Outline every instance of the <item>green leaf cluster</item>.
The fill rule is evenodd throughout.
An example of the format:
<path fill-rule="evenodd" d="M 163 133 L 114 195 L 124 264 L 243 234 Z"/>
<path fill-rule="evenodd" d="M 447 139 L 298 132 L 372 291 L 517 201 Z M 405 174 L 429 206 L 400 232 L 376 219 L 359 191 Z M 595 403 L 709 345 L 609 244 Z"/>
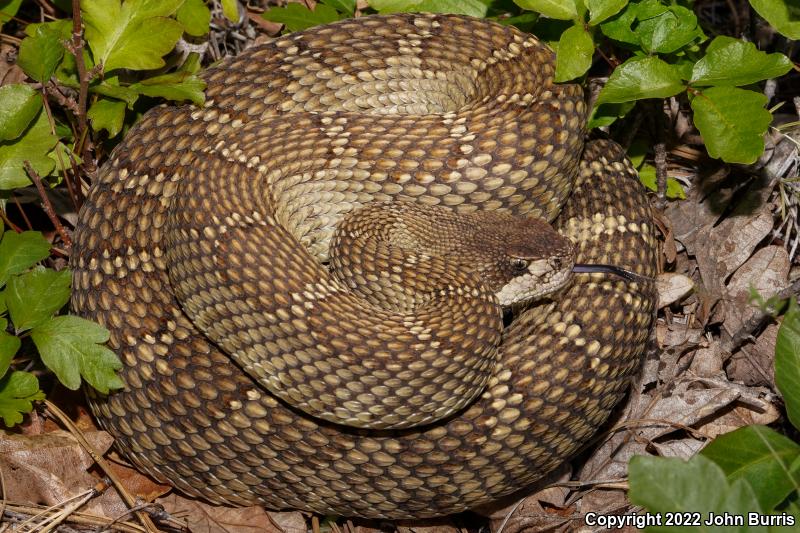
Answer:
<path fill-rule="evenodd" d="M 793 66 L 784 54 L 759 52 L 753 44 L 723 36 L 717 37 L 703 50 L 705 36 L 693 12 L 682 5 L 660 0 L 563 0 L 513 0 L 517 5 L 551 19 L 570 22 L 554 44 L 557 54 L 556 81 L 567 81 L 583 76 L 592 65 L 596 44 L 606 38 L 632 53 L 631 57 L 615 68 L 598 98 L 589 127 L 606 126 L 632 109 L 634 102 L 643 99 L 672 97 L 684 93 L 689 98 L 697 126 L 712 157 L 735 163 L 753 163 L 764 150 L 763 137 L 771 120 L 771 113 L 765 109 L 766 99 L 758 92 L 742 87 L 785 74 Z M 752 0 L 754 8 L 778 28 L 788 34 L 797 31 L 790 2 L 775 0 Z"/>
<path fill-rule="evenodd" d="M 33 231 L 18 233 L 9 230 L 2 234 L 0 241 L 0 415 L 7 427 L 22 422 L 22 415 L 32 410 L 32 401 L 44 399 L 35 376 L 29 372 L 11 369 L 12 361 L 23 345 L 22 338 L 30 337 L 45 365 L 52 370 L 64 385 L 73 390 L 79 388 L 82 376 L 93 388 L 104 393 L 124 385 L 115 372 L 122 366 L 116 355 L 102 344 L 108 340 L 109 334 L 104 328 L 90 321 L 74 316 L 54 316 L 69 301 L 71 278 L 69 270 L 57 271 L 36 265 L 50 255 L 50 245 L 41 233 Z"/>
<path fill-rule="evenodd" d="M 167 64 L 165 57 L 185 34 L 187 39 L 204 35 L 209 31 L 210 11 L 203 0 L 86 0 L 81 2 L 87 47 L 82 55 L 85 70 L 90 73 L 89 91 L 91 95 L 88 117 L 95 131 L 105 130 L 111 139 L 124 129 L 126 119 L 135 117 L 134 107 L 141 96 L 165 98 L 176 101 L 190 101 L 201 105 L 204 100 L 204 83 L 196 75 L 196 57 L 176 67 Z M 30 78 L 45 84 L 51 81 L 72 89 L 79 89 L 79 72 L 75 57 L 69 50 L 73 23 L 69 18 L 38 24 L 31 24 L 26 27 L 27 36 L 21 43 L 18 64 Z M 26 176 L 16 173 L 16 183 L 24 181 Z"/>
<path fill-rule="evenodd" d="M 759 425 L 750 425 L 718 437 L 704 448 L 700 454 L 685 462 L 680 459 L 638 456 L 632 458 L 629 464 L 630 498 L 633 503 L 644 506 L 651 512 L 700 512 L 704 523 L 709 511 L 719 515 L 725 512 L 743 516 L 753 512 L 771 515 L 791 514 L 800 527 L 800 444 L 770 428 Z M 771 307 L 787 309 L 778 333 L 775 357 L 775 374 L 776 384 L 784 399 L 789 420 L 796 428 L 800 428 L 800 307 L 793 297 L 786 306 L 773 303 Z M 746 524 L 738 529 L 717 527 L 697 528 L 693 527 L 671 528 L 652 526 L 645 531 L 738 531 L 757 532 L 780 531 L 786 528 Z"/>
<path fill-rule="evenodd" d="M 664 98 L 686 93 L 690 101 L 696 125 L 704 139 L 709 155 L 729 162 L 753 163 L 764 150 L 763 137 L 771 121 L 771 113 L 765 109 L 766 99 L 760 92 L 740 87 L 785 74 L 793 67 L 787 56 L 778 53 L 768 54 L 760 51 L 751 43 L 724 36 L 715 37 L 703 50 L 698 44 L 706 39 L 692 11 L 677 5 L 663 5 L 657 0 L 630 2 L 624 10 L 600 26 L 603 35 L 631 48 L 634 55 L 615 69 L 598 97 L 592 125 L 605 125 L 627 112 L 629 103 L 648 98 Z"/>

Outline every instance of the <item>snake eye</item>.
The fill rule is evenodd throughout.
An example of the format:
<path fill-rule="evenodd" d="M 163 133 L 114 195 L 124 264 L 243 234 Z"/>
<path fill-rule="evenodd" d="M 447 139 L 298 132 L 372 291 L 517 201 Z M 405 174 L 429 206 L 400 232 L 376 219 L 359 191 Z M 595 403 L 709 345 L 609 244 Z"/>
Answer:
<path fill-rule="evenodd" d="M 523 272 L 527 269 L 529 265 L 529 261 L 519 258 L 513 258 L 511 261 L 511 265 L 514 270 L 518 272 Z"/>

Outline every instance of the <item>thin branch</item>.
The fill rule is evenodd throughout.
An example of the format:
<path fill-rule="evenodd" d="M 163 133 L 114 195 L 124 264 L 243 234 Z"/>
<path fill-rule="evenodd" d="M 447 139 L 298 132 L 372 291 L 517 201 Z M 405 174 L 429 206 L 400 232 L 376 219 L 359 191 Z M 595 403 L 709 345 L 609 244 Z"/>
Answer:
<path fill-rule="evenodd" d="M 67 170 L 62 152 L 59 148 L 57 144 L 54 152 L 58 161 L 58 165 L 61 172 L 74 208 L 77 212 L 80 207 L 77 198 L 74 193 L 74 187 L 72 183 L 71 177 Z M 47 97 L 55 94 L 59 94 L 57 90 L 51 90 L 47 87 L 56 87 L 51 83 L 42 87 L 42 91 L 45 96 L 43 99 L 43 106 L 46 112 L 50 126 L 52 135 L 56 135 L 55 126 L 55 121 Z M 78 109 L 73 99 L 65 99 L 72 104 L 72 108 L 68 105 L 74 111 Z M 60 102 L 61 105 L 66 105 Z"/>
<path fill-rule="evenodd" d="M 83 41 L 82 22 L 80 4 L 80 0 L 72 0 L 73 22 L 73 29 L 71 46 L 71 50 L 75 58 L 78 71 L 78 76 L 80 85 L 79 92 L 78 111 L 77 115 L 79 130 L 77 138 L 79 139 L 82 147 L 81 155 L 85 164 L 87 169 L 92 166 L 89 148 L 87 120 L 87 106 L 89 78 L 86 69 L 83 56 Z"/>
<path fill-rule="evenodd" d="M 22 233 L 24 230 L 12 222 L 8 217 L 4 209 L 0 208 L 0 217 L 7 226 L 17 233 Z"/>
<path fill-rule="evenodd" d="M 24 210 L 17 196 L 13 196 L 14 202 L 24 221 L 27 226 L 28 230 L 33 230 L 33 227 Z"/>
<path fill-rule="evenodd" d="M 654 164 L 656 172 L 658 207 L 662 210 L 666 204 L 667 174 L 667 166 L 666 159 L 667 155 L 666 146 L 666 129 L 667 125 L 665 120 L 664 105 L 663 100 L 656 100 L 654 107 L 654 130 L 656 141 L 654 144 Z"/>
<path fill-rule="evenodd" d="M 45 212 L 59 234 L 67 250 L 71 249 L 72 243 L 71 238 L 66 230 L 61 223 L 43 185 L 41 177 L 37 173 L 26 159 L 23 164 L 29 176 L 38 190 L 43 206 Z"/>

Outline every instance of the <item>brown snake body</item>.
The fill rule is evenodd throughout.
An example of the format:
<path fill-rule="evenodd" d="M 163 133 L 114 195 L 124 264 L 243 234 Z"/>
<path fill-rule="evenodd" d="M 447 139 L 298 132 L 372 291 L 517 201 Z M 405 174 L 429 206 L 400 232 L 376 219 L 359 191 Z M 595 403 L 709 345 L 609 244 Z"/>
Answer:
<path fill-rule="evenodd" d="M 423 391 L 456 390 L 448 364 L 426 322 L 410 324 L 402 335 L 374 333 L 359 309 L 345 308 L 337 290 L 318 277 L 335 226 L 344 214 L 367 203 L 399 200 L 447 206 L 458 212 L 489 210 L 556 219 L 556 228 L 575 243 L 579 263 L 613 264 L 645 276 L 653 276 L 655 240 L 646 199 L 621 148 L 605 140 L 583 144 L 585 108 L 579 86 L 553 84 L 553 53 L 532 36 L 489 22 L 459 16 L 411 14 L 350 20 L 280 37 L 207 70 L 207 106 L 160 107 L 143 117 L 103 167 L 81 212 L 71 262 L 74 273 L 73 309 L 110 329 L 110 345 L 122 358 L 125 390 L 90 401 L 96 415 L 135 464 L 158 479 L 213 502 L 307 510 L 327 514 L 398 518 L 434 516 L 468 509 L 524 487 L 566 459 L 604 422 L 637 370 L 651 324 L 655 296 L 652 283 L 597 274 L 578 274 L 563 296 L 527 310 L 503 332 L 497 356 L 481 396 L 454 414 L 420 415 L 405 429 L 364 429 L 326 421 L 308 414 L 321 412 L 359 424 L 387 414 L 386 405 L 411 418 L 424 411 Z M 473 323 L 454 322 L 441 330 L 441 341 L 460 345 L 479 337 Z M 414 408 L 376 401 L 394 383 Z M 426 357 L 399 364 L 385 353 L 404 353 L 404 342 Z M 320 339 L 342 348 L 345 358 L 328 359 Z M 366 407 L 372 415 L 351 415 L 350 408 Z M 432 370 L 448 368 L 441 379 Z"/>

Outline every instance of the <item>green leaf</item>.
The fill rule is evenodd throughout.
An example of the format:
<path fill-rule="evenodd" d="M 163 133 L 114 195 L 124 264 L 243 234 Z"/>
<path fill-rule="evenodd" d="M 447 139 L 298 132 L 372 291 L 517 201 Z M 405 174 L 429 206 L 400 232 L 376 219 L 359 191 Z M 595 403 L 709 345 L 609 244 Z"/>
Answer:
<path fill-rule="evenodd" d="M 168 17 L 176 12 L 184 0 L 127 0 L 122 4 L 117 0 L 83 0 L 81 4 L 84 14 L 85 34 L 94 55 L 95 62 L 102 65 L 105 72 L 120 68 L 139 70 L 156 69 L 165 65 L 162 57 L 173 49 L 183 32 L 183 25 Z"/>
<path fill-rule="evenodd" d="M 646 0 L 638 6 L 637 13 L 638 24 L 634 31 L 638 35 L 640 44 L 644 50 L 651 52 L 666 53 L 671 53 L 688 44 L 699 37 L 704 37 L 703 32 L 699 29 L 696 17 L 692 11 L 684 7 L 675 5 L 667 6 L 662 5 L 658 0 Z"/>
<path fill-rule="evenodd" d="M 700 524 L 704 523 L 712 511 L 716 516 L 724 513 L 743 514 L 762 511 L 750 485 L 740 479 L 730 485 L 722 469 L 706 457 L 698 455 L 687 462 L 677 458 L 666 458 L 646 456 L 633 456 L 629 463 L 629 497 L 632 503 L 646 507 L 652 513 L 701 513 Z M 690 533 L 701 531 L 735 531 L 766 532 L 766 528 L 754 527 L 737 529 L 700 525 L 667 526 L 663 525 L 647 527 L 647 532 Z"/>
<path fill-rule="evenodd" d="M 53 160 L 49 158 L 48 154 L 56 144 L 59 138 L 51 133 L 50 127 L 45 113 L 41 109 L 38 115 L 25 131 L 22 136 L 12 141 L 0 141 L 0 190 L 22 187 L 31 183 L 22 163 L 27 159 L 40 176 L 48 176 L 55 166 Z"/>
<path fill-rule="evenodd" d="M 105 395 L 109 390 L 124 387 L 115 370 L 122 368 L 122 364 L 114 352 L 102 345 L 109 339 L 109 332 L 100 325 L 76 316 L 67 315 L 54 317 L 32 329 L 31 336 L 45 365 L 53 371 L 64 386 L 74 391 L 80 386 L 81 376 L 94 388 Z"/>
<path fill-rule="evenodd" d="M 332 8 L 337 10 L 338 12 L 343 13 L 350 17 L 354 16 L 356 5 L 356 0 L 321 0 L 321 4 L 322 3 Z"/>
<path fill-rule="evenodd" d="M 591 36 L 582 24 L 576 24 L 563 32 L 556 48 L 557 56 L 557 62 L 555 74 L 555 81 L 560 82 L 571 80 L 585 74 L 591 65 L 594 51 L 594 43 Z"/>
<path fill-rule="evenodd" d="M 480 0 L 423 0 L 418 2 L 415 11 L 423 12 L 461 14 L 481 18 L 485 17 L 488 11 L 488 6 Z"/>
<path fill-rule="evenodd" d="M 702 85 L 733 86 L 748 85 L 766 79 L 777 77 L 787 73 L 792 67 L 792 63 L 785 55 L 778 53 L 769 54 L 757 50 L 753 43 L 742 41 L 725 36 L 718 36 L 709 46 L 705 56 L 695 63 L 692 72 L 691 83 L 697 86 Z"/>
<path fill-rule="evenodd" d="M 32 79 L 44 83 L 52 77 L 65 52 L 63 41 L 69 39 L 71 32 L 71 20 L 60 20 L 48 23 L 31 24 L 26 27 L 27 36 L 20 45 L 17 63 Z"/>
<path fill-rule="evenodd" d="M 493 19 L 496 22 L 506 26 L 514 26 L 526 32 L 531 27 L 540 19 L 540 15 L 538 13 L 527 11 L 523 11 L 520 15 L 508 17 Z"/>
<path fill-rule="evenodd" d="M 0 378 L 6 375 L 11 362 L 19 349 L 21 345 L 21 341 L 18 337 L 7 333 L 3 327 L 0 331 Z"/>
<path fill-rule="evenodd" d="M 713 157 L 722 159 L 727 162 L 751 164 L 764 152 L 764 142 L 763 137 L 771 121 L 771 114 L 764 107 L 768 99 L 761 93 L 730 87 L 711 87 L 696 94 L 691 101 L 691 106 L 694 113 L 694 121 L 704 139 L 708 153 Z"/>
<path fill-rule="evenodd" d="M 796 428 L 800 429 L 800 310 L 794 297 L 790 301 L 788 310 L 785 314 L 777 336 L 775 356 L 775 379 L 777 387 L 783 397 L 789 419 Z"/>
<path fill-rule="evenodd" d="M 656 57 L 633 57 L 614 70 L 598 97 L 597 103 L 617 103 L 650 98 L 665 98 L 676 94 L 684 90 L 684 85 L 677 70 L 670 65 Z"/>
<path fill-rule="evenodd" d="M 10 230 L 5 232 L 0 243 L 0 287 L 4 285 L 10 276 L 24 271 L 43 259 L 49 256 L 50 244 L 40 232 L 30 231 L 19 233 Z"/>
<path fill-rule="evenodd" d="M 187 34 L 194 36 L 203 36 L 209 32 L 210 24 L 211 14 L 209 9 L 203 0 L 186 0 L 178 10 L 176 16 L 177 20 L 183 25 Z"/>
<path fill-rule="evenodd" d="M 23 415 L 33 410 L 32 401 L 45 399 L 45 395 L 40 391 L 37 378 L 31 373 L 20 371 L 14 371 L 0 380 L 0 414 L 6 426 L 10 427 L 23 421 Z"/>
<path fill-rule="evenodd" d="M 515 4 L 522 8 L 537 12 L 548 18 L 563 20 L 577 19 L 578 15 L 576 0 L 514 0 Z"/>
<path fill-rule="evenodd" d="M 180 101 L 189 100 L 201 106 L 204 102 L 205 96 L 203 92 L 206 86 L 205 82 L 195 75 L 186 71 L 180 71 L 172 73 L 145 79 L 138 83 L 131 85 L 130 89 L 150 97 L 162 97 L 176 101 Z"/>
<path fill-rule="evenodd" d="M 619 118 L 623 117 L 635 107 L 635 101 L 628 101 L 630 102 L 595 105 L 592 110 L 590 116 L 587 126 L 588 129 L 607 126 L 611 125 Z"/>
<path fill-rule="evenodd" d="M 656 169 L 653 165 L 645 164 L 639 171 L 639 177 L 642 184 L 652 191 L 657 192 L 657 182 Z M 686 199 L 685 191 L 679 182 L 673 178 L 667 177 L 667 183 L 666 196 L 670 199 Z"/>
<path fill-rule="evenodd" d="M 87 115 L 95 131 L 107 130 L 109 138 L 115 137 L 122 129 L 124 121 L 126 105 L 124 101 L 115 100 L 104 98 L 98 98 L 88 110 Z"/>
<path fill-rule="evenodd" d="M 0 28 L 14 16 L 17 14 L 18 10 L 22 3 L 22 0 L 0 0 Z"/>
<path fill-rule="evenodd" d="M 763 509 L 773 509 L 795 490 L 800 490 L 800 475 L 796 472 L 791 472 L 791 464 L 800 457 L 800 446 L 788 438 L 765 426 L 751 425 L 717 437 L 700 454 L 710 459 L 722 468 L 730 482 L 741 479 L 749 483 L 752 487 Z"/>
<path fill-rule="evenodd" d="M 697 22 L 696 17 L 692 11 L 683 7 L 675 5 L 668 6 L 663 4 L 658 0 L 645 0 L 641 2 L 628 4 L 625 10 L 600 26 L 603 33 L 610 38 L 625 43 L 633 45 L 649 52 L 671 53 L 699 38 L 705 37 Z"/>
<path fill-rule="evenodd" d="M 800 39 L 800 3 L 796 0 L 750 0 L 750 3 L 754 10 L 771 25 L 781 33 L 790 39 L 796 40 Z"/>
<path fill-rule="evenodd" d="M 601 32 L 608 37 L 619 42 L 631 44 L 639 46 L 640 42 L 639 36 L 630 29 L 635 22 L 638 8 L 638 4 L 628 4 L 627 8 L 610 20 L 600 25 Z"/>
<path fill-rule="evenodd" d="M 57 311 L 66 304 L 70 296 L 71 274 L 69 270 L 55 271 L 51 269 L 39 268 L 9 278 L 6 294 L 6 300 L 11 319 L 17 332 L 25 331 L 45 322 Z"/>
<path fill-rule="evenodd" d="M 412 12 L 416 11 L 416 6 L 422 0 L 368 0 L 369 7 L 377 11 L 381 14 L 404 12 Z"/>
<path fill-rule="evenodd" d="M 291 3 L 283 7 L 275 7 L 266 11 L 261 15 L 264 19 L 283 24 L 289 32 L 299 31 L 311 27 L 336 21 L 340 19 L 340 15 L 332 8 L 326 5 L 317 4 L 313 11 L 301 4 L 295 3 Z"/>
<path fill-rule="evenodd" d="M 0 141 L 12 140 L 20 136 L 26 129 L 42 107 L 42 99 L 40 94 L 28 85 L 22 84 L 12 84 L 0 87 Z"/>
<path fill-rule="evenodd" d="M 643 137 L 638 137 L 632 141 L 627 150 L 626 154 L 631 163 L 632 166 L 638 170 L 641 169 L 650 147 L 650 143 Z"/>
<path fill-rule="evenodd" d="M 238 2 L 237 0 L 221 0 L 223 11 L 224 16 L 230 21 L 234 23 L 239 23 L 240 17 Z"/>
<path fill-rule="evenodd" d="M 125 101 L 130 110 L 141 95 L 129 87 L 124 87 L 120 86 L 118 80 L 113 76 L 107 78 L 95 85 L 89 87 L 90 92 L 116 99 Z"/>
<path fill-rule="evenodd" d="M 419 12 L 463 14 L 478 17 L 485 17 L 489 8 L 486 3 L 478 0 L 369 0 L 369 6 L 382 14 L 404 12 Z"/>
<path fill-rule="evenodd" d="M 596 25 L 621 11 L 627 4 L 629 0 L 583 0 L 590 13 L 590 18 L 588 22 L 591 25 Z"/>

